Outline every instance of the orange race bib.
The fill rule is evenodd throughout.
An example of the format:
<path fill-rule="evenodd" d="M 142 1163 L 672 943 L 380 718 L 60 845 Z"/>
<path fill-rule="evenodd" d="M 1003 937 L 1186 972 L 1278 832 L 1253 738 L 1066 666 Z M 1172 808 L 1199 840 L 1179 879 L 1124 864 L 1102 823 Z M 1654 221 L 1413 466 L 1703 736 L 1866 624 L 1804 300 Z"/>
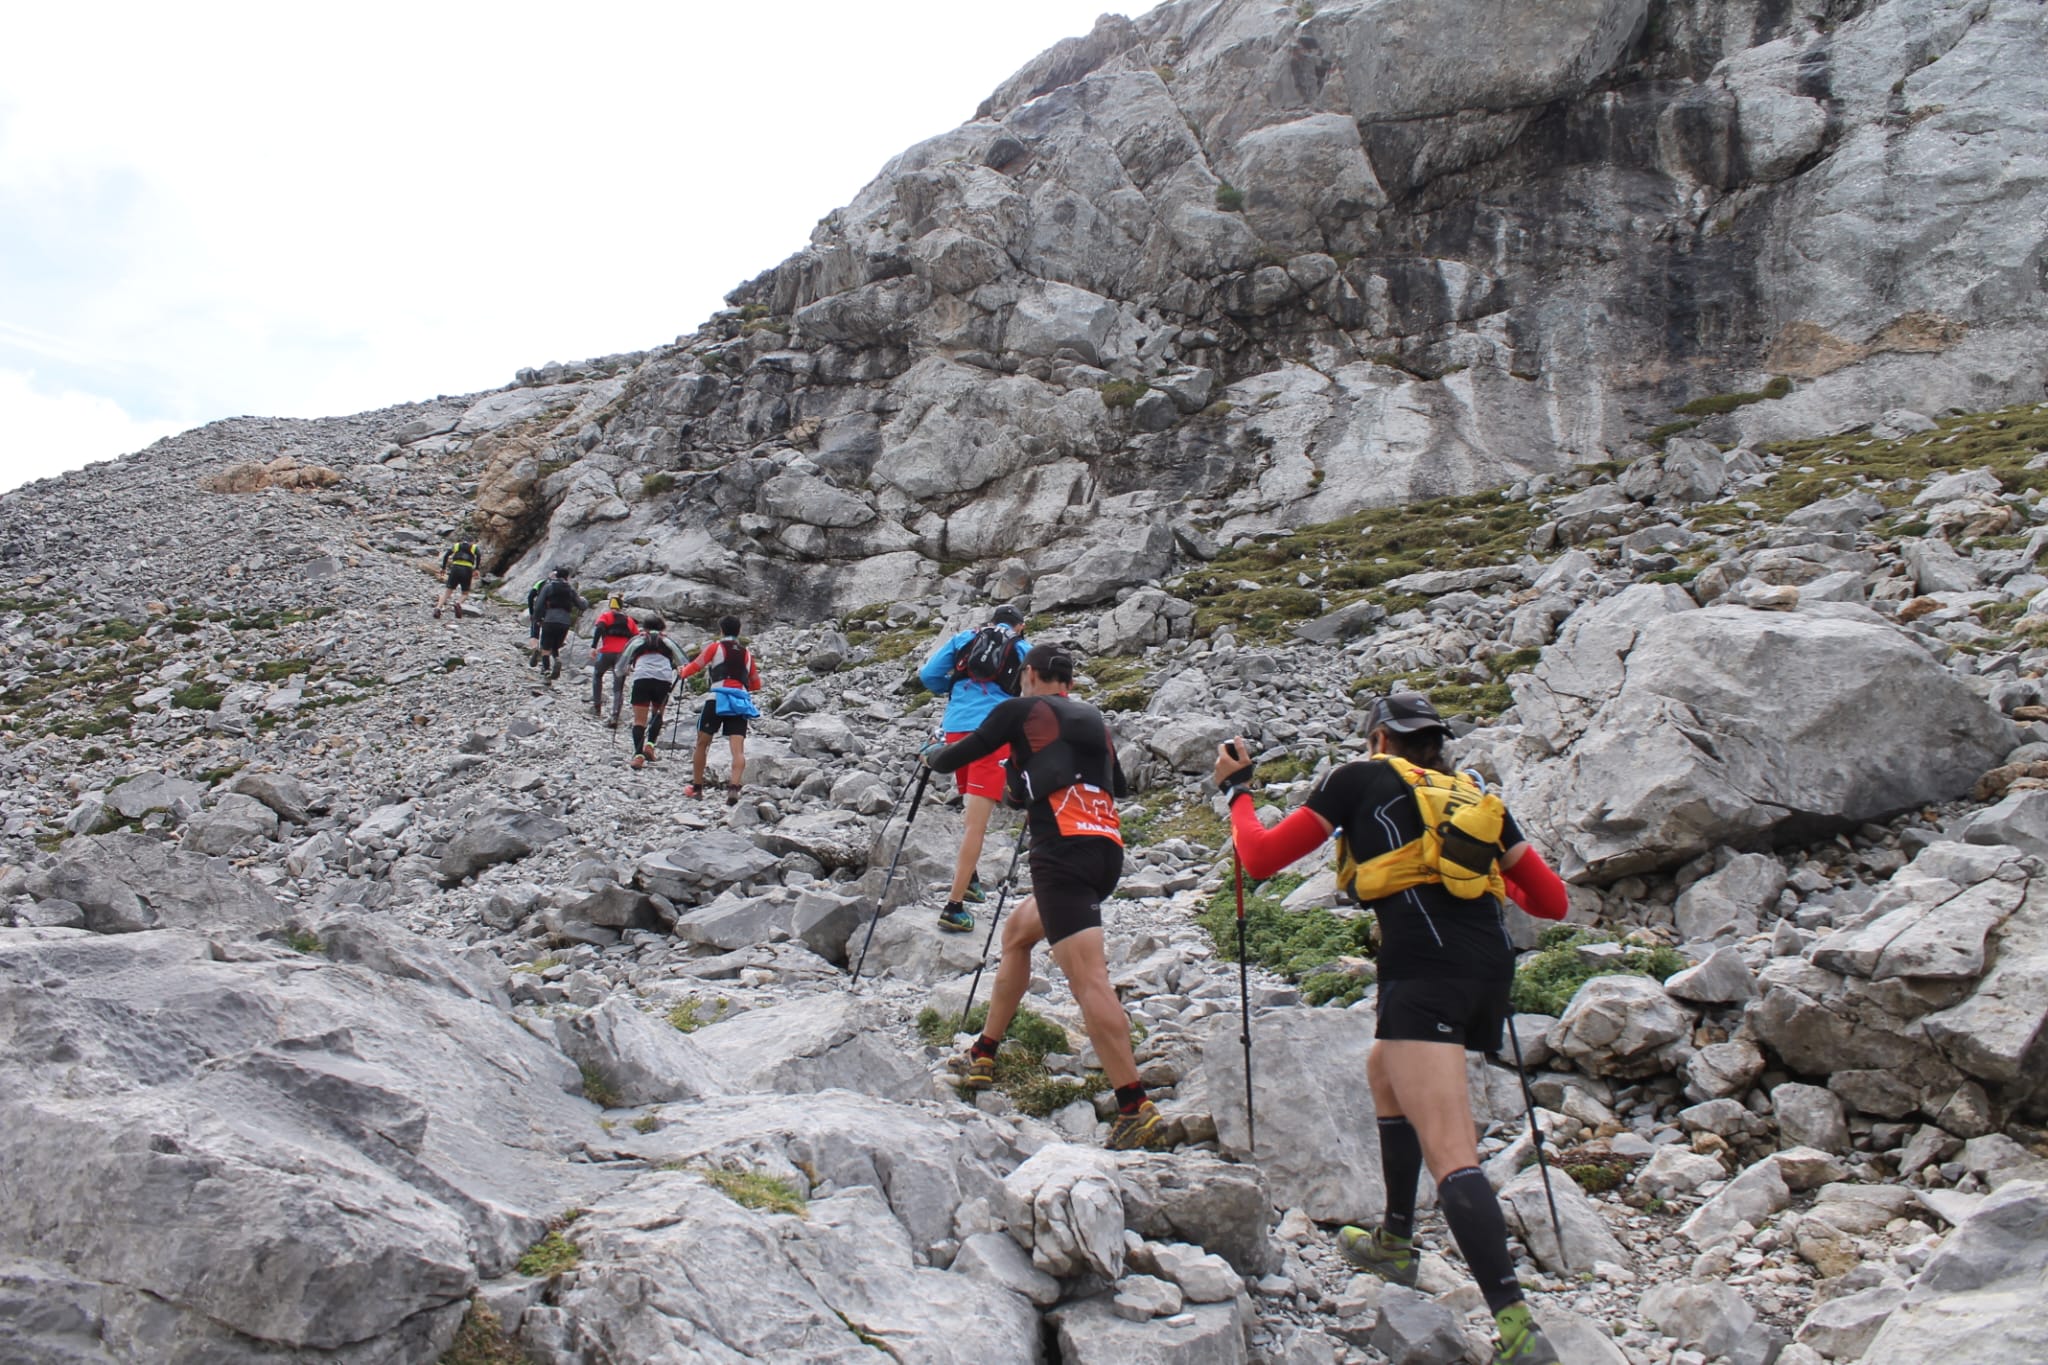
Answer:
<path fill-rule="evenodd" d="M 1062 836 L 1088 836 L 1109 838 L 1121 845 L 1120 825 L 1114 797 L 1103 789 L 1084 783 L 1075 783 L 1054 794 L 1050 805 Z"/>

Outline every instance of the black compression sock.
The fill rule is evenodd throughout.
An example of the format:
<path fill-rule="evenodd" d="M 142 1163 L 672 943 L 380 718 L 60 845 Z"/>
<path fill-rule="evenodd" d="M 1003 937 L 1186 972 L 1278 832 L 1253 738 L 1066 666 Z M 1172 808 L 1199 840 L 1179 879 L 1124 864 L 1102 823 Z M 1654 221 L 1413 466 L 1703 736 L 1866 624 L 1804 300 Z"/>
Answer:
<path fill-rule="evenodd" d="M 639 753 L 643 745 L 645 737 L 645 727 L 639 724 L 633 724 L 631 728 L 631 740 L 633 752 Z"/>
<path fill-rule="evenodd" d="M 1386 1189 L 1387 1205 L 1383 1228 L 1388 1235 L 1405 1239 L 1413 1236 L 1414 1213 L 1423 1158 L 1418 1136 L 1406 1116 L 1382 1116 L 1376 1122 Z"/>
<path fill-rule="evenodd" d="M 657 711 L 651 718 L 646 730 L 646 742 L 652 744 L 657 742 L 663 723 L 663 715 Z"/>
<path fill-rule="evenodd" d="M 1146 1099 L 1146 1088 L 1143 1083 L 1139 1082 L 1128 1086 L 1116 1088 L 1114 1093 L 1121 1113 L 1126 1114 L 1135 1113 Z"/>
<path fill-rule="evenodd" d="M 1442 1212 L 1491 1312 L 1496 1314 L 1523 1298 L 1507 1246 L 1507 1232 L 1498 1200 L 1481 1170 L 1475 1166 L 1452 1172 L 1439 1183 L 1438 1190 Z"/>
<path fill-rule="evenodd" d="M 992 1058 L 997 1054 L 1001 1040 L 993 1040 L 984 1034 L 976 1039 L 971 1048 L 972 1055 L 978 1058 L 985 1057 Z"/>

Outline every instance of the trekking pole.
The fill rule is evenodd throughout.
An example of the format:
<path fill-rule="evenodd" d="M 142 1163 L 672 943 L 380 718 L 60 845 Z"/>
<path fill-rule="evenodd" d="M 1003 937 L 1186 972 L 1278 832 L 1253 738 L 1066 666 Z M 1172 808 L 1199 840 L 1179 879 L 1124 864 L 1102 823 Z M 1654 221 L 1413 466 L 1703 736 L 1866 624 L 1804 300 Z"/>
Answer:
<path fill-rule="evenodd" d="M 979 982 L 985 969 L 1007 897 L 1014 884 L 1021 856 L 1028 837 L 1029 823 L 1028 814 L 1023 820 L 1008 868 L 1001 885 L 981 957 L 972 981 L 960 1019 L 960 1029 L 966 1029 Z"/>
<path fill-rule="evenodd" d="M 1241 1028 L 1240 1037 L 1245 1057 L 1245 1099 L 1248 1136 L 1247 1155 L 1255 1152 L 1256 1132 L 1253 1099 L 1253 1067 L 1248 994 L 1248 961 L 1242 865 L 1233 846 L 1233 871 L 1236 907 L 1237 948 L 1240 968 Z"/>
<path fill-rule="evenodd" d="M 1569 1264 L 1563 1241 L 1562 1225 L 1558 1213 L 1543 1145 L 1543 1135 L 1537 1117 L 1535 1099 L 1524 1068 L 1522 1051 L 1511 1013 L 1506 1027 L 1512 1044 L 1518 1080 L 1524 1095 L 1537 1166 L 1539 1170 L 1553 1227 L 1561 1269 L 1568 1269 Z"/>
<path fill-rule="evenodd" d="M 849 983 L 849 990 L 857 985 L 874 932 L 884 907 L 907 841 L 907 836 L 926 791 L 932 770 L 920 760 L 919 767 L 911 792 L 910 806 L 905 818 L 897 846 L 888 869 L 864 938 L 863 945 Z"/>

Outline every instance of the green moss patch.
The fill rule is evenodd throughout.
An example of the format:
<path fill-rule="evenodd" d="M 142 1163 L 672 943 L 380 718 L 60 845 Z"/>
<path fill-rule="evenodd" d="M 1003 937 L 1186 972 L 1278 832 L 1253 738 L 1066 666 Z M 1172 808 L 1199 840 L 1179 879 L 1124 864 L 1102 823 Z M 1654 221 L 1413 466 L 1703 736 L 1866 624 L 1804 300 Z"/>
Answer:
<path fill-rule="evenodd" d="M 1305 998 L 1313 1004 L 1355 1002 L 1374 979 L 1368 962 L 1376 954 L 1374 918 L 1369 913 L 1347 918 L 1325 909 L 1288 911 L 1281 902 L 1307 879 L 1299 874 L 1285 873 L 1245 889 L 1245 944 L 1248 960 L 1303 986 Z M 1223 961 L 1239 961 L 1235 886 L 1227 884 L 1213 895 L 1197 918 Z"/>
<path fill-rule="evenodd" d="M 1542 935 L 1538 951 L 1517 969 L 1510 995 L 1512 1008 L 1518 1012 L 1560 1016 L 1584 983 L 1597 976 L 1623 974 L 1649 977 L 1661 982 L 1689 966 L 1690 962 L 1673 948 L 1663 945 L 1631 945 L 1627 952 L 1601 960 L 1587 960 L 1577 950 L 1582 945 L 1617 942 L 1614 935 L 1573 926 L 1557 926 Z"/>

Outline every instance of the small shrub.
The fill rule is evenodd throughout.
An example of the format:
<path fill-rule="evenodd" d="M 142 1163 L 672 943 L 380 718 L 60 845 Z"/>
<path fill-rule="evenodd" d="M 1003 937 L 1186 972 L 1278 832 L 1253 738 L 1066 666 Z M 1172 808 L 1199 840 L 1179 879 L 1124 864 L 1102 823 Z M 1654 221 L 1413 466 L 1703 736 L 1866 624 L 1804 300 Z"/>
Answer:
<path fill-rule="evenodd" d="M 1153 689 L 1141 686 L 1127 686 L 1104 695 L 1100 700 L 1101 709 L 1108 711 L 1142 712 L 1152 699 Z"/>
<path fill-rule="evenodd" d="M 1603 962 L 1587 961 L 1576 950 L 1585 943 L 1615 942 L 1613 936 L 1572 926 L 1560 926 L 1546 932 L 1539 941 L 1539 950 L 1517 970 L 1511 992 L 1511 1005 L 1518 1012 L 1560 1016 L 1581 987 L 1595 976 L 1618 974 L 1648 976 L 1661 982 L 1689 965 L 1676 950 L 1664 945 L 1636 947 Z"/>
<path fill-rule="evenodd" d="M 722 998 L 716 1003 L 709 1018 L 703 1017 L 700 1012 L 704 1002 L 696 997 L 688 997 L 674 1005 L 666 1016 L 669 1023 L 680 1032 L 690 1033 L 708 1024 L 717 1022 L 726 1011 L 730 1002 Z"/>
<path fill-rule="evenodd" d="M 684 1167 L 744 1207 L 804 1217 L 808 1215 L 805 1196 L 786 1180 L 759 1172 L 735 1172 L 707 1166 Z"/>
<path fill-rule="evenodd" d="M 658 1115 L 651 1113 L 647 1113 L 634 1120 L 632 1126 L 636 1132 L 644 1135 L 653 1132 L 659 1125 L 660 1121 Z"/>
<path fill-rule="evenodd" d="M 644 495 L 652 497 L 667 493 L 676 487 L 678 480 L 671 474 L 664 471 L 645 475 L 642 481 L 642 490 Z"/>
<path fill-rule="evenodd" d="M 137 627 L 122 619 L 116 618 L 108 621 L 100 628 L 100 634 L 106 639 L 125 642 L 140 638 L 143 632 Z"/>
<path fill-rule="evenodd" d="M 191 710 L 218 711 L 224 699 L 224 694 L 203 682 L 195 682 L 174 692 L 171 699 L 175 707 Z"/>
<path fill-rule="evenodd" d="M 439 1359 L 438 1365 L 526 1365 L 528 1357 L 505 1334 L 503 1323 L 488 1305 L 473 1296 L 465 1317 L 451 1346 Z"/>
<path fill-rule="evenodd" d="M 466 661 L 463 655 L 452 655 L 445 658 L 441 665 L 441 670 L 445 673 L 452 673 L 463 667 Z"/>
<path fill-rule="evenodd" d="M 1765 398 L 1775 400 L 1788 396 L 1793 391 L 1793 383 L 1789 376 L 1776 375 L 1767 383 L 1761 392 Z"/>
<path fill-rule="evenodd" d="M 517 1264 L 517 1270 L 522 1275 L 551 1278 L 574 1268 L 580 1261 L 580 1249 L 557 1228 L 551 1231 L 523 1255 Z"/>
<path fill-rule="evenodd" d="M 292 930 L 287 937 L 287 944 L 293 951 L 307 955 L 324 952 L 324 945 L 317 935 L 307 930 Z"/>
<path fill-rule="evenodd" d="M 594 1067 L 586 1064 L 580 1067 L 583 1091 L 586 1097 L 603 1108 L 608 1109 L 620 1107 L 620 1096 Z"/>
<path fill-rule="evenodd" d="M 1342 917 L 1322 908 L 1298 912 L 1284 910 L 1280 903 L 1306 879 L 1298 874 L 1281 874 L 1247 891 L 1245 899 L 1245 939 L 1248 959 L 1300 984 L 1318 976 L 1347 972 L 1342 959 L 1374 956 L 1372 916 Z M 1214 894 L 1197 920 L 1214 942 L 1219 959 L 1237 962 L 1237 923 L 1234 888 L 1227 885 Z M 1322 982 L 1319 993 L 1336 983 Z M 1336 990 L 1328 998 L 1334 1000 L 1343 990 Z"/>
<path fill-rule="evenodd" d="M 1140 380 L 1111 379 L 1102 384 L 1099 390 L 1104 406 L 1111 409 L 1129 409 L 1150 389 L 1150 385 Z"/>
<path fill-rule="evenodd" d="M 266 661 L 256 666 L 255 676 L 258 680 L 272 682 L 281 681 L 290 677 L 307 673 L 312 665 L 310 660 L 299 658 Z"/>
<path fill-rule="evenodd" d="M 1690 420 L 1682 420 L 1663 424 L 1652 429 L 1645 437 L 1646 443 L 1659 446 L 1672 437 L 1694 429 L 1700 423 Z"/>
<path fill-rule="evenodd" d="M 1619 1170 L 1614 1162 L 1588 1162 L 1576 1163 L 1565 1167 L 1565 1172 L 1589 1194 L 1600 1194 L 1619 1187 L 1626 1173 L 1624 1162 Z"/>
<path fill-rule="evenodd" d="M 1222 212 L 1241 213 L 1245 206 L 1245 193 L 1226 182 L 1219 184 L 1215 194 L 1215 207 Z"/>

